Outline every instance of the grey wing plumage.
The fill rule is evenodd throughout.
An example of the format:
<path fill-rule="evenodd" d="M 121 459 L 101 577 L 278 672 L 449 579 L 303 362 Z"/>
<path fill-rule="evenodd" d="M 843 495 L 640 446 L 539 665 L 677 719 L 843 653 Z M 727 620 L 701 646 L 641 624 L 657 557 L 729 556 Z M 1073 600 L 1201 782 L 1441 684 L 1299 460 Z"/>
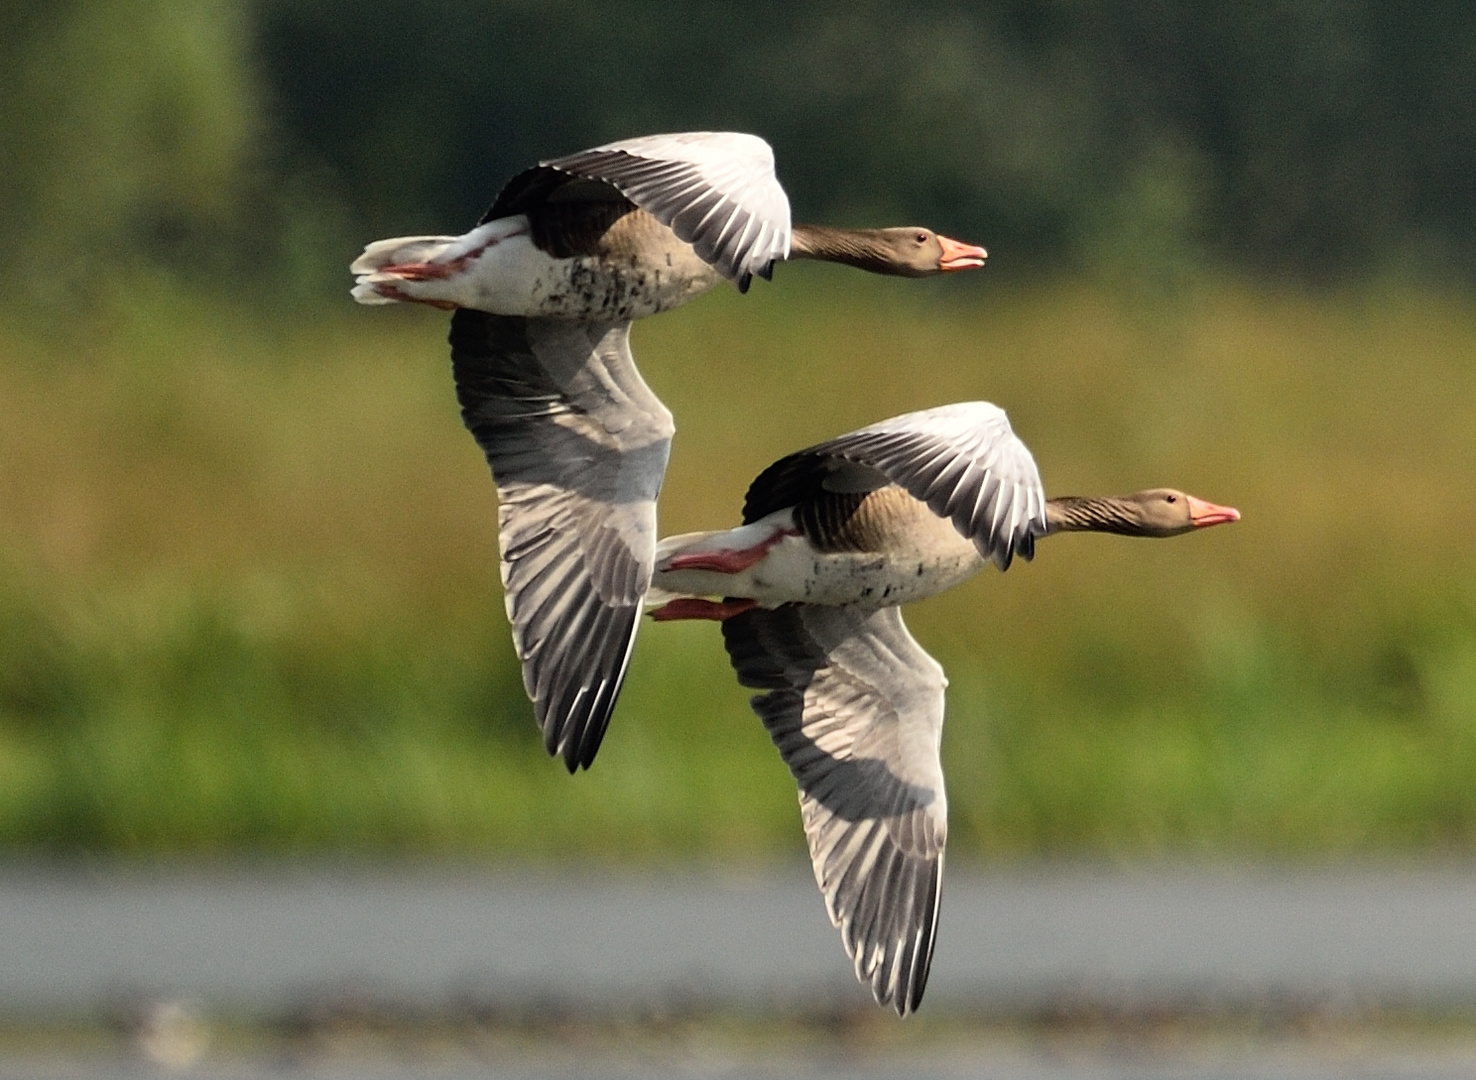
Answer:
<path fill-rule="evenodd" d="M 799 785 L 802 816 L 817 881 L 861 981 L 869 984 L 877 1001 L 905 1015 L 917 1008 L 926 985 L 936 933 L 946 828 L 946 799 L 939 755 L 946 681 L 941 667 L 911 638 L 896 607 L 873 610 L 793 604 L 771 610 L 753 609 L 723 622 L 724 641 L 741 684 L 768 691 L 751 702 Z"/>
<path fill-rule="evenodd" d="M 754 273 L 769 278 L 774 262 L 788 257 L 791 227 L 789 201 L 775 175 L 772 148 L 757 136 L 730 132 L 693 132 L 649 136 L 617 142 L 540 163 L 540 168 L 605 183 L 669 227 L 701 257 L 745 291 Z"/>
<path fill-rule="evenodd" d="M 570 771 L 593 762 L 625 674 L 654 564 L 656 507 L 674 430 L 671 415 L 641 379 L 628 348 L 628 323 L 597 324 L 497 316 L 462 308 L 453 315 L 450 338 L 455 379 L 464 422 L 486 454 L 498 491 L 502 580 L 515 646 L 548 752 L 561 756 Z"/>
<path fill-rule="evenodd" d="M 864 490 L 895 482 L 941 517 L 949 518 L 961 534 L 973 541 L 980 553 L 1006 570 L 1015 555 L 1032 559 L 1035 538 L 1046 531 L 1044 490 L 1032 455 L 1011 429 L 1004 412 L 988 402 L 967 402 L 906 414 L 832 439 L 781 459 L 762 473 L 749 488 L 744 510 L 745 524 L 823 491 Z"/>

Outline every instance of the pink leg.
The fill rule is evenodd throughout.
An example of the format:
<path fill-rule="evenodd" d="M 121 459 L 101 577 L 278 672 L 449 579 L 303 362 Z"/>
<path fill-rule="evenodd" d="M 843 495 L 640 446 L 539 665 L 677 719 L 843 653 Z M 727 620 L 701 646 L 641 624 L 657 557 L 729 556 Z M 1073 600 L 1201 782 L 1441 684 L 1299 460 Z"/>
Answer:
<path fill-rule="evenodd" d="M 755 607 L 757 603 L 751 599 L 733 599 L 719 602 L 698 598 L 678 598 L 653 610 L 650 614 L 654 621 L 667 621 L 701 619 L 722 621 Z"/>
<path fill-rule="evenodd" d="M 467 260 L 463 258 L 438 264 L 425 262 L 390 265 L 381 268 L 379 272 L 393 274 L 406 280 L 419 281 L 447 278 L 463 267 Z"/>
<path fill-rule="evenodd" d="M 442 262 L 423 262 L 388 265 L 380 268 L 379 272 L 394 274 L 406 280 L 420 281 L 448 278 L 460 272 L 469 264 L 483 255 L 490 247 L 512 237 L 526 235 L 526 231 L 519 231 L 491 239 L 486 243 L 456 258 Z"/>
<path fill-rule="evenodd" d="M 799 535 L 798 530 L 780 530 L 753 547 L 747 549 L 706 551 L 674 556 L 667 561 L 663 569 L 667 571 L 688 570 L 705 570 L 731 574 L 740 572 L 762 560 L 769 550 L 787 536 Z"/>
<path fill-rule="evenodd" d="M 392 284 L 384 283 L 378 283 L 373 286 L 378 294 L 387 298 L 403 302 L 422 303 L 443 310 L 455 310 L 459 305 L 451 301 L 430 299 L 421 299 L 410 296 Z"/>

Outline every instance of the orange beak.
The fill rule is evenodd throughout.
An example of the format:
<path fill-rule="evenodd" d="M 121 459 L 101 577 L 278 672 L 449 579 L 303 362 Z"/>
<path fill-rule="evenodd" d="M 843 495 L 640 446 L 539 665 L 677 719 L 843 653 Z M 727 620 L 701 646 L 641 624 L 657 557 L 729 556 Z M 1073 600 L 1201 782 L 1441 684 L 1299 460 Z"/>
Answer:
<path fill-rule="evenodd" d="M 1218 505 L 1187 495 L 1191 524 L 1195 527 L 1202 527 L 1238 521 L 1241 515 L 1235 508 Z"/>
<path fill-rule="evenodd" d="M 937 238 L 943 251 L 938 265 L 940 270 L 947 271 L 979 267 L 983 266 L 987 257 L 987 250 L 981 247 L 960 242 L 939 234 Z"/>

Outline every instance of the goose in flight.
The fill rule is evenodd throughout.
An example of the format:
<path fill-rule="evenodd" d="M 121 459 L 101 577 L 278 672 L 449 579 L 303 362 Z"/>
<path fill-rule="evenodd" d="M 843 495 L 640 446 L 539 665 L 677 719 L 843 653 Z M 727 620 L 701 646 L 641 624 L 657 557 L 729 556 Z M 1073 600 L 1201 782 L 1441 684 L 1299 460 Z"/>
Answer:
<path fill-rule="evenodd" d="M 1130 536 L 1165 537 L 1239 519 L 1239 512 L 1165 488 L 1125 496 L 1045 498 L 1035 463 L 999 408 L 973 401 L 899 416 L 789 455 L 763 471 L 748 490 L 741 527 L 662 539 L 649 600 L 655 619 L 717 619 L 740 684 L 762 691 L 750 701 L 798 784 L 802 820 L 818 885 L 860 981 L 869 985 L 876 1000 L 906 1016 L 920 1004 L 933 952 L 947 827 L 945 789 L 939 754 L 947 680 L 942 669 L 909 634 L 897 606 L 953 587 L 992 562 L 1003 571 L 1015 556 L 1031 559 L 1037 538 L 1065 531 L 1107 532 Z"/>
<path fill-rule="evenodd" d="M 478 225 L 465 235 L 403 237 L 372 242 L 352 265 L 354 298 L 365 305 L 413 301 L 454 311 L 450 333 L 453 372 L 464 421 L 486 455 L 498 491 L 501 574 L 515 648 L 547 749 L 573 772 L 595 758 L 625 674 L 652 570 L 656 536 L 656 505 L 674 429 L 671 415 L 642 379 L 629 352 L 630 322 L 682 304 L 726 279 L 745 291 L 755 274 L 768 278 L 778 260 L 802 258 L 841 262 L 874 273 L 919 276 L 982 266 L 987 252 L 920 228 L 846 229 L 793 225 L 768 143 L 750 134 L 697 132 L 639 137 L 544 162 L 511 178 Z"/>

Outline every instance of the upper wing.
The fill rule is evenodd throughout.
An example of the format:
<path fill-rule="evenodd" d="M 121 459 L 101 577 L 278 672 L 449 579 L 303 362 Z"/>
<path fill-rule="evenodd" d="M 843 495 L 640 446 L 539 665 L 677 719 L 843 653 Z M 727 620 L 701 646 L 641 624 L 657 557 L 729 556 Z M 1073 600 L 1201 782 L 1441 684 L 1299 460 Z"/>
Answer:
<path fill-rule="evenodd" d="M 726 647 L 741 684 L 770 691 L 753 698 L 751 703 L 798 782 L 803 821 L 817 880 L 860 980 L 869 984 L 877 1001 L 905 1015 L 918 1006 L 926 984 L 935 938 L 946 832 L 946 799 L 939 755 L 946 681 L 941 667 L 909 636 L 897 607 L 874 610 L 791 604 L 772 610 L 752 609 L 722 623 Z"/>
<path fill-rule="evenodd" d="M 761 473 L 749 488 L 744 509 L 745 524 L 826 491 L 864 491 L 896 483 L 940 516 L 950 518 L 960 533 L 973 541 L 981 554 L 1006 570 L 1015 554 L 1032 559 L 1035 536 L 1045 534 L 1045 495 L 1035 463 L 1028 449 L 1013 432 L 1003 411 L 988 402 L 966 402 L 902 415 L 816 445 L 779 460 Z"/>
<path fill-rule="evenodd" d="M 532 202 L 547 197 L 570 176 L 606 184 L 672 229 L 679 238 L 691 244 L 700 256 L 745 291 L 754 273 L 769 278 L 774 261 L 788 258 L 791 226 L 788 198 L 775 176 L 772 150 L 764 140 L 752 135 L 728 132 L 688 132 L 644 137 L 616 142 L 545 162 L 515 177 L 506 185 L 483 220 L 520 212 Z"/>
<path fill-rule="evenodd" d="M 656 506 L 674 429 L 671 415 L 640 377 L 628 348 L 628 323 L 593 325 L 568 321 L 502 317 L 462 308 L 453 315 L 450 337 L 455 379 L 464 421 L 485 452 L 498 489 L 502 580 L 515 646 L 548 752 L 561 755 L 570 771 L 590 765 L 599 746 L 626 671 L 654 561 Z"/>

